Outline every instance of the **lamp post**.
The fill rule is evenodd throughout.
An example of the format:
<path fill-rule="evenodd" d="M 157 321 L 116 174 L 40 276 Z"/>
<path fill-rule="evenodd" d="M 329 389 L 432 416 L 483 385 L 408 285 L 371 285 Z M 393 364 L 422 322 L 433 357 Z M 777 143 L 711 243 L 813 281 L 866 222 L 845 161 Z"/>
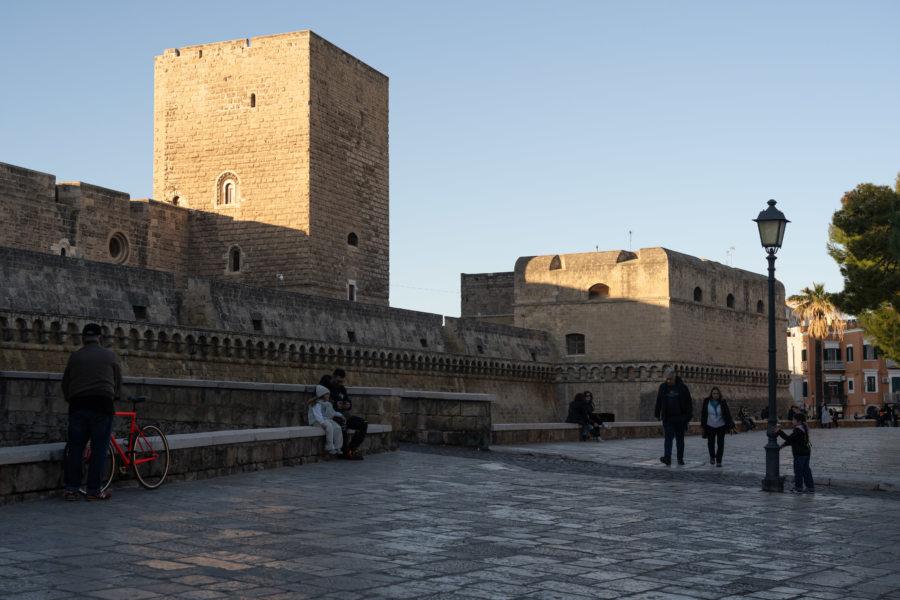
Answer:
<path fill-rule="evenodd" d="M 776 200 L 769 200 L 767 209 L 761 212 L 755 221 L 758 226 L 761 244 L 767 252 L 768 270 L 768 408 L 769 413 L 767 430 L 768 442 L 766 446 L 766 475 L 762 483 L 763 491 L 776 492 L 783 492 L 783 484 L 779 472 L 779 447 L 774 429 L 777 423 L 776 404 L 776 353 L 775 330 L 775 255 L 782 244 L 786 225 L 789 221 L 785 217 L 775 206 Z"/>

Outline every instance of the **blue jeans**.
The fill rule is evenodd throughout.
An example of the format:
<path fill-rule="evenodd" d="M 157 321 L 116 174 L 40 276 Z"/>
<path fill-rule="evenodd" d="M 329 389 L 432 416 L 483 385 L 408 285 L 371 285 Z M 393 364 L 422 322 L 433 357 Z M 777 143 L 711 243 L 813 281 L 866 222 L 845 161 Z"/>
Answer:
<path fill-rule="evenodd" d="M 687 421 L 684 417 L 670 417 L 662 421 L 665 436 L 664 445 L 664 457 L 671 458 L 673 438 L 675 440 L 678 460 L 681 461 L 684 459 L 684 437 Z"/>
<path fill-rule="evenodd" d="M 91 495 L 100 491 L 114 416 L 93 410 L 77 410 L 69 413 L 68 432 L 68 452 L 65 459 L 65 484 L 67 492 L 78 492 L 83 476 L 83 457 L 86 444 L 90 441 L 92 450 L 88 467 L 88 476 L 86 486 L 86 492 Z"/>
<path fill-rule="evenodd" d="M 803 489 L 805 483 L 807 489 L 813 492 L 814 488 L 813 478 L 809 464 L 811 456 L 808 455 L 804 456 L 793 456 L 793 462 L 795 483 L 794 488 L 799 491 Z"/>

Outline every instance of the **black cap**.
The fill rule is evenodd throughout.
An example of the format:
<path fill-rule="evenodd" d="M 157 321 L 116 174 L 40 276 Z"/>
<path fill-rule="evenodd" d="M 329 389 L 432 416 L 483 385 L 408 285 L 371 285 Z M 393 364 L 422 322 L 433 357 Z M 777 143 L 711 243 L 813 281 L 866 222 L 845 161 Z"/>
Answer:
<path fill-rule="evenodd" d="M 82 331 L 82 336 L 93 337 L 102 335 L 102 331 L 101 326 L 95 323 L 90 323 L 85 325 Z"/>

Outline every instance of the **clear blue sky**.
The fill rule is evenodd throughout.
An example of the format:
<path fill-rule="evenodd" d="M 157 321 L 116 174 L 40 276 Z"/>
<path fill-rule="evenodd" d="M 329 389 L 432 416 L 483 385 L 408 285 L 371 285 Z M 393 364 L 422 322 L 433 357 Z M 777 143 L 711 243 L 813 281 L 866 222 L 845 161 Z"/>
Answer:
<path fill-rule="evenodd" d="M 791 221 L 776 271 L 789 295 L 816 281 L 835 292 L 843 287 L 839 271 L 825 251 L 828 224 L 844 192 L 866 182 L 892 186 L 900 166 L 900 1 L 554 1 L 269 1 L 3 2 L 0 29 L 4 43 L 0 100 L 0 161 L 54 174 L 59 181 L 79 180 L 146 198 L 152 195 L 153 58 L 169 48 L 310 29 L 390 77 L 391 195 L 391 305 L 456 317 L 460 273 L 511 271 L 518 256 L 660 246 L 760 273 L 767 268 L 753 220 L 771 197 Z"/>

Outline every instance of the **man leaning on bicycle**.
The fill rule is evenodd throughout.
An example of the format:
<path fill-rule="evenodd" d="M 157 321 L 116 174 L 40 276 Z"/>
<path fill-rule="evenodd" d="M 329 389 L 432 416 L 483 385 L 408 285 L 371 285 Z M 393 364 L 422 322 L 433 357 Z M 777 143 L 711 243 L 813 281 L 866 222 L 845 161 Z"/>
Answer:
<path fill-rule="evenodd" d="M 70 356 L 62 380 L 62 390 L 66 401 L 69 405 L 68 420 L 68 449 L 65 459 L 65 501 L 78 500 L 83 474 L 83 458 L 86 445 L 90 441 L 92 448 L 106 449 L 111 434 L 114 412 L 114 400 L 120 396 L 122 378 L 120 360 L 114 352 L 102 346 L 102 329 L 98 324 L 88 323 L 82 330 L 82 347 Z M 112 495 L 101 490 L 101 482 L 107 455 L 106 451 L 95 451 L 90 454 L 85 492 L 88 500 L 108 500 Z"/>

